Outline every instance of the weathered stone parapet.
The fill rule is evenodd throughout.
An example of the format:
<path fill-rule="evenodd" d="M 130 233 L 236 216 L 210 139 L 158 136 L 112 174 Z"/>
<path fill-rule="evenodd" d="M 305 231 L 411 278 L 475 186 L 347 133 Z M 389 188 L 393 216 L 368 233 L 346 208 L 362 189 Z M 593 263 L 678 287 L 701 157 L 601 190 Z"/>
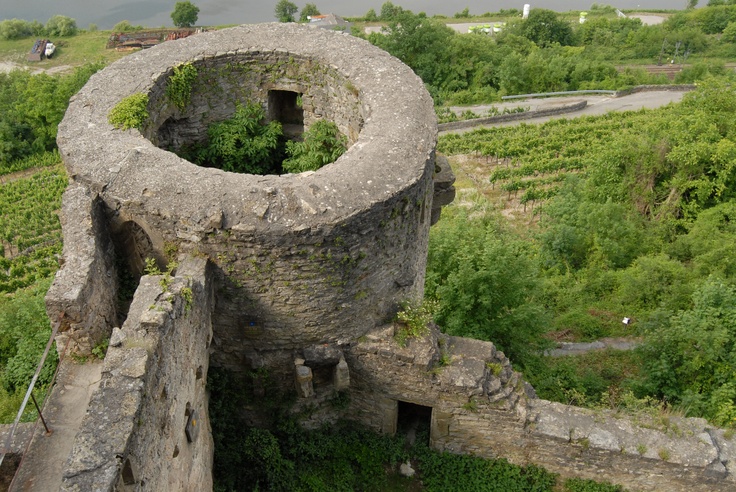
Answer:
<path fill-rule="evenodd" d="M 47 311 L 52 324 L 58 324 L 57 349 L 61 353 L 69 343 L 69 352 L 89 356 L 93 347 L 109 336 L 117 316 L 115 301 L 117 290 L 113 245 L 108 236 L 105 215 L 101 202 L 95 194 L 82 185 L 72 184 L 65 191 L 62 202 L 61 219 L 64 244 L 62 259 L 62 267 L 58 272 L 45 298 Z"/>
<path fill-rule="evenodd" d="M 439 221 L 442 208 L 453 202 L 455 198 L 455 189 L 454 184 L 456 179 L 449 162 L 445 156 L 437 155 L 436 160 L 434 179 L 433 198 L 431 216 L 431 224 L 433 225 Z"/>
<path fill-rule="evenodd" d="M 179 267 L 176 277 L 143 277 L 122 330 L 115 330 L 104 363 L 102 381 L 94 395 L 63 471 L 63 490 L 74 491 L 101 490 L 125 490 L 126 486 L 156 490 L 189 490 L 194 483 L 199 491 L 212 489 L 211 475 L 213 444 L 209 423 L 205 387 L 208 365 L 208 349 L 212 329 L 210 317 L 213 306 L 212 282 L 205 259 L 188 258 Z"/>
<path fill-rule="evenodd" d="M 374 392 L 388 398 L 434 408 L 449 413 L 459 409 L 467 414 L 478 405 L 491 404 L 496 408 L 503 408 L 519 418 L 525 416 L 525 403 L 524 388 L 519 374 L 512 370 L 510 363 L 503 353 L 495 349 L 493 343 L 442 335 L 433 324 L 427 335 L 409 340 L 404 348 L 394 340 L 394 326 L 387 325 L 368 334 L 359 342 L 352 345 L 346 355 L 346 360 L 351 372 L 351 393 L 355 402 L 353 413 L 361 420 L 379 430 L 386 427 L 385 416 L 376 414 L 371 402 L 374 398 Z"/>
<path fill-rule="evenodd" d="M 712 427 L 704 419 L 679 417 L 674 415 L 619 415 L 609 410 L 588 410 L 543 400 L 531 400 L 527 423 L 531 440 L 539 443 L 540 438 L 554 441 L 545 445 L 559 450 L 558 458 L 545 466 L 564 475 L 609 480 L 635 490 L 714 490 L 734 490 L 736 481 L 729 471 L 733 466 L 733 443 L 723 438 L 723 431 Z M 552 442 L 566 443 L 564 452 Z M 553 449 L 542 452 L 549 458 Z M 566 462 L 563 456 L 577 455 Z M 590 463 L 587 469 L 580 463 Z"/>

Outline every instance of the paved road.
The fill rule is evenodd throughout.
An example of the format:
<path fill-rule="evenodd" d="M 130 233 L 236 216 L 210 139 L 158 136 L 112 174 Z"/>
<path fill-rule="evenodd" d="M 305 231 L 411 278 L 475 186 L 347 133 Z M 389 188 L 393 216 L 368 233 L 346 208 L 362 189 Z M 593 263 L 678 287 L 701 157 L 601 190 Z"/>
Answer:
<path fill-rule="evenodd" d="M 638 110 L 644 108 L 652 109 L 667 105 L 672 102 L 678 102 L 682 99 L 684 92 L 674 91 L 652 91 L 637 93 L 617 98 L 605 96 L 579 96 L 529 99 L 525 100 L 501 103 L 493 105 L 499 109 L 519 107 L 526 107 L 531 110 L 546 109 L 558 106 L 566 106 L 585 100 L 589 103 L 584 110 L 563 114 L 523 120 L 504 122 L 485 126 L 508 126 L 519 125 L 520 123 L 535 124 L 543 123 L 552 119 L 571 118 L 588 115 L 599 115 L 614 111 Z M 468 109 L 479 115 L 485 114 L 492 105 L 480 105 L 467 107 L 451 107 L 458 114 Z M 454 130 L 449 132 L 460 133 L 473 130 L 473 128 L 458 130 Z"/>
<path fill-rule="evenodd" d="M 468 27 L 482 25 L 493 25 L 496 21 L 491 21 L 487 22 L 454 23 L 446 23 L 447 26 L 459 33 L 468 33 Z M 662 16 L 654 15 L 640 15 L 636 14 L 628 17 L 641 19 L 643 25 L 652 25 L 661 24 L 666 18 Z M 369 26 L 364 28 L 364 33 L 369 34 L 372 32 L 380 32 L 382 26 Z"/>

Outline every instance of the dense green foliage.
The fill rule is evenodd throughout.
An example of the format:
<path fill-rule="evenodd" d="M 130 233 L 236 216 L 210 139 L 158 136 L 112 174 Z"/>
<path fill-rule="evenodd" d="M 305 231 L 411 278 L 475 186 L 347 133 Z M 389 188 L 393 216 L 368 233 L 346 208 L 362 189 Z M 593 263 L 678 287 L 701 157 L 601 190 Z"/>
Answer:
<path fill-rule="evenodd" d="M 710 277 L 693 294 L 691 307 L 680 310 L 669 316 L 662 312 L 656 320 L 650 321 L 649 336 L 652 342 L 644 347 L 645 365 L 648 376 L 646 381 L 652 393 L 671 401 L 680 403 L 690 414 L 703 416 L 721 426 L 732 426 L 736 424 L 736 379 L 733 374 L 736 363 L 736 285 Z"/>
<path fill-rule="evenodd" d="M 280 22 L 295 22 L 294 15 L 298 12 L 298 7 L 294 3 L 287 0 L 279 0 L 275 7 L 274 14 L 276 18 Z"/>
<path fill-rule="evenodd" d="M 470 104 L 495 100 L 506 94 L 585 89 L 617 89 L 640 84 L 668 82 L 665 77 L 647 74 L 643 69 L 618 70 L 616 65 L 631 63 L 682 63 L 685 57 L 700 64 L 700 75 L 722 71 L 722 64 L 707 60 L 714 58 L 732 58 L 736 56 L 736 45 L 733 41 L 736 6 L 721 6 L 678 12 L 661 25 L 645 26 L 636 18 L 617 18 L 614 9 L 592 9 L 584 25 L 573 21 L 571 17 L 543 9 L 532 9 L 527 20 L 518 19 L 518 11 L 495 14 L 496 19 L 507 21 L 500 35 L 492 36 L 482 34 L 459 34 L 445 25 L 446 20 L 440 16 L 430 18 L 422 13 L 416 14 L 387 2 L 381 8 L 380 20 L 386 23 L 382 31 L 367 36 L 372 43 L 385 49 L 409 65 L 424 81 L 437 103 Z M 691 81 L 698 77 L 693 73 L 681 76 L 679 81 Z"/>
<path fill-rule="evenodd" d="M 45 309 L 44 296 L 49 286 L 49 279 L 35 283 L 31 288 L 17 290 L 12 296 L 0 296 L 0 423 L 9 423 L 13 421 L 45 347 L 49 339 L 51 331 Z M 40 374 L 36 387 L 36 396 L 39 397 L 51 380 L 57 364 L 56 352 L 52 350 Z M 28 410 L 23 418 L 31 420 L 35 418 L 35 412 Z"/>
<path fill-rule="evenodd" d="M 447 333 L 492 341 L 516 362 L 523 364 L 543 346 L 541 336 L 548 319 L 538 300 L 542 293 L 541 282 L 533 261 L 533 245 L 514 237 L 503 229 L 502 225 L 486 216 L 471 218 L 463 209 L 450 211 L 432 230 L 425 291 L 426 297 L 439 300 L 440 306 L 435 319 Z"/>
<path fill-rule="evenodd" d="M 128 32 L 139 31 L 144 29 L 144 27 L 140 25 L 136 26 L 132 25 L 129 20 L 123 20 L 114 25 L 112 29 L 112 33 Z"/>
<path fill-rule="evenodd" d="M 69 100 L 86 82 L 91 75 L 101 68 L 101 64 L 89 64 L 74 70 L 73 74 L 57 77 L 43 74 L 35 75 L 19 70 L 8 73 L 0 73 L 0 173 L 13 165 L 15 161 L 55 150 L 57 127 L 63 116 Z"/>
<path fill-rule="evenodd" d="M 208 129 L 208 140 L 203 144 L 196 144 L 182 149 L 181 155 L 197 164 L 216 167 L 227 171 L 262 175 L 314 171 L 336 160 L 346 149 L 346 139 L 339 131 L 334 123 L 323 120 L 315 122 L 302 136 L 302 141 L 286 141 L 280 121 L 274 121 L 264 124 L 265 112 L 257 102 L 238 106 L 232 118 L 211 125 Z"/>
<path fill-rule="evenodd" d="M 494 332 L 504 324 L 478 306 L 475 293 L 490 289 L 478 297 L 489 304 L 494 295 L 525 300 L 522 309 L 544 311 L 553 315 L 551 330 L 564 336 L 588 340 L 608 335 L 637 335 L 645 337 L 640 359 L 629 359 L 639 369 L 626 372 L 600 367 L 587 374 L 560 361 L 550 361 L 542 371 L 534 360 L 518 359 L 543 396 L 566 401 L 573 390 L 590 402 L 599 402 L 601 391 L 612 388 L 632 389 L 638 397 L 654 397 L 681 407 L 687 414 L 703 416 L 723 426 L 736 423 L 736 380 L 732 372 L 736 321 L 729 306 L 734 295 L 736 230 L 732 224 L 736 211 L 736 98 L 732 81 L 707 79 L 694 91 L 685 95 L 681 104 L 655 110 L 508 128 L 498 128 L 440 137 L 441 152 L 471 154 L 489 163 L 488 178 L 509 197 L 523 190 L 522 200 L 536 201 L 535 216 L 540 218 L 531 240 L 514 249 L 515 239 L 497 231 L 468 240 L 489 223 L 488 212 L 444 216 L 451 222 L 432 231 L 427 294 L 440 300 L 441 321 L 450 332 L 495 340 L 505 350 L 510 350 L 508 340 Z M 512 265 L 527 265 L 497 287 L 493 278 L 478 278 L 476 272 L 510 271 Z M 438 276 L 457 280 L 446 292 L 432 286 Z M 497 251 L 486 255 L 496 241 L 514 254 Z M 542 285 L 533 290 L 519 279 L 535 279 Z M 505 307 L 500 316 L 514 320 L 515 309 Z M 620 323 L 625 315 L 636 321 L 632 328 Z M 510 326 L 524 327 L 523 322 L 513 321 Z M 531 238 L 527 230 L 520 237 Z"/>
<path fill-rule="evenodd" d="M 196 24 L 199 12 L 199 8 L 188 0 L 186 1 L 176 2 L 174 9 L 171 13 L 171 17 L 173 22 L 176 27 L 190 27 Z"/>
<path fill-rule="evenodd" d="M 188 149 L 184 155 L 197 164 L 213 166 L 228 171 L 255 174 L 279 174 L 280 164 L 283 159 L 284 138 L 281 123 L 273 121 L 264 126 L 261 122 L 265 117 L 265 113 L 259 104 L 247 104 L 238 106 L 232 118 L 211 125 L 208 129 L 208 140 L 206 144 Z"/>
<path fill-rule="evenodd" d="M 315 3 L 308 3 L 300 10 L 300 22 L 308 22 L 310 16 L 317 16 L 321 14 Z"/>
<path fill-rule="evenodd" d="M 182 111 L 190 104 L 193 85 L 197 77 L 197 68 L 191 63 L 184 63 L 173 68 L 173 72 L 166 87 L 166 95 L 169 101 Z"/>
<path fill-rule="evenodd" d="M 46 33 L 50 36 L 59 36 L 63 37 L 72 36 L 77 33 L 77 28 L 75 19 L 61 15 L 53 15 L 47 22 L 45 28 Z"/>
<path fill-rule="evenodd" d="M 110 111 L 108 115 L 108 122 L 115 127 L 124 130 L 136 128 L 135 129 L 141 130 L 149 117 L 148 108 L 147 110 L 149 100 L 148 95 L 144 93 L 134 93 L 120 100 Z"/>
<path fill-rule="evenodd" d="M 42 36 L 46 34 L 44 26 L 40 22 L 36 21 L 29 22 L 29 21 L 18 19 L 5 19 L 0 21 L 0 39 L 10 40 L 34 36 Z"/>
<path fill-rule="evenodd" d="M 8 19 L 0 20 L 0 39 L 10 40 L 23 38 L 33 36 L 58 36 L 63 37 L 72 36 L 77 33 L 77 27 L 75 19 L 61 15 L 53 15 L 47 22 L 45 26 L 36 20 L 32 21 L 28 21 L 19 19 Z"/>
<path fill-rule="evenodd" d="M 302 135 L 302 141 L 286 141 L 286 152 L 289 157 L 283 161 L 283 172 L 298 173 L 308 171 L 315 171 L 325 165 L 336 161 L 345 151 L 347 147 L 347 138 L 341 134 L 336 124 L 325 120 L 318 120 Z"/>

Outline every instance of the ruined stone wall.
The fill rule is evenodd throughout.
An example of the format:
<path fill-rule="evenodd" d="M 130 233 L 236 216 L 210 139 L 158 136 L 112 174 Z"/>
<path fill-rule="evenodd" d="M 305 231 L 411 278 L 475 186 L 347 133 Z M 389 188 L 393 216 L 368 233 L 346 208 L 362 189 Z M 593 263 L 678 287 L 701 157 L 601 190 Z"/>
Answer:
<path fill-rule="evenodd" d="M 109 235 L 103 207 L 100 200 L 84 186 L 70 185 L 65 192 L 62 203 L 61 219 L 64 238 L 63 264 L 46 296 L 47 311 L 52 322 L 59 324 L 59 333 L 56 339 L 57 348 L 61 353 L 68 344 L 70 352 L 85 356 L 90 355 L 93 348 L 109 335 L 117 319 L 117 277 L 114 248 Z"/>
<path fill-rule="evenodd" d="M 339 72 L 323 61 L 278 49 L 272 50 L 231 52 L 222 56 L 195 58 L 190 62 L 197 70 L 197 78 L 192 85 L 191 104 L 182 110 L 169 103 L 166 92 L 173 69 L 156 81 L 149 94 L 149 112 L 151 118 L 145 132 L 146 137 L 160 147 L 166 149 L 180 149 L 182 145 L 206 140 L 208 125 L 230 118 L 238 104 L 257 103 L 263 107 L 267 115 L 272 114 L 269 99 L 269 91 L 290 91 L 299 95 L 304 115 L 304 125 L 307 129 L 317 119 L 326 119 L 335 123 L 351 144 L 356 141 L 364 120 L 356 87 Z"/>
<path fill-rule="evenodd" d="M 674 420 L 664 427 L 538 400 L 494 344 L 441 335 L 435 326 L 426 336 L 399 347 L 390 324 L 400 301 L 423 296 L 429 224 L 440 216 L 433 204 L 436 130 L 432 101 L 419 78 L 393 57 L 366 42 L 342 34 L 295 25 L 266 24 L 205 33 L 128 56 L 95 75 L 73 100 L 59 129 L 58 145 L 72 183 L 64 198 L 64 263 L 46 299 L 52 321 L 61 324 L 60 344 L 73 339 L 73 351 L 84 353 L 112 330 L 102 381 L 93 398 L 64 470 L 64 490 L 164 490 L 211 489 L 212 439 L 207 416 L 206 378 L 209 362 L 243 373 L 263 368 L 272 375 L 275 388 L 253 387 L 256 397 L 273 390 L 295 392 L 300 397 L 292 411 L 311 409 L 307 425 L 342 417 L 353 418 L 384 432 L 395 433 L 405 403 L 429 409 L 430 442 L 435 448 L 542 465 L 563 475 L 605 479 L 641 490 L 730 490 L 734 486 L 732 441 L 700 420 Z M 195 166 L 167 150 L 203 138 L 207 124 L 230 116 L 239 102 L 258 101 L 272 114 L 270 89 L 300 94 L 306 127 L 319 116 L 334 120 L 352 144 L 340 159 L 316 172 L 279 176 L 251 176 Z M 162 266 L 176 258 L 183 259 L 175 278 L 143 276 L 122 329 L 115 329 L 120 278 L 114 263 L 115 249 L 136 276 L 150 256 Z M 120 100 L 134 93 L 148 94 L 150 117 L 141 131 L 113 129 L 106 117 Z M 166 88 L 175 67 L 193 62 L 198 72 L 191 104 L 180 110 L 167 101 Z M 451 177 L 445 176 L 439 189 L 443 204 L 452 199 Z M 340 394 L 343 408 L 329 405 Z"/>
<path fill-rule="evenodd" d="M 705 420 L 662 414 L 625 415 L 608 410 L 588 410 L 537 399 L 532 390 L 511 367 L 507 358 L 490 343 L 457 337 L 446 337 L 433 330 L 427 337 L 410 341 L 406 347 L 399 346 L 393 338 L 394 327 L 388 326 L 369 334 L 346 351 L 351 383 L 349 393 L 351 398 L 350 415 L 379 431 L 393 433 L 400 418 L 399 401 L 431 408 L 430 444 L 437 449 L 492 458 L 503 458 L 520 465 L 536 464 L 565 477 L 579 477 L 613 482 L 634 490 L 659 491 L 727 491 L 736 488 L 734 473 L 736 443 L 721 430 L 710 426 Z"/>
<path fill-rule="evenodd" d="M 150 255 L 162 264 L 175 253 L 204 254 L 215 266 L 216 292 L 214 364 L 240 371 L 253 368 L 253 352 L 292 350 L 316 343 L 335 343 L 356 338 L 392 318 L 400 301 L 422 296 L 432 204 L 436 121 L 430 98 L 418 77 L 393 57 L 366 42 L 343 34 L 296 25 L 266 24 L 201 34 L 128 56 L 92 77 L 72 102 L 59 131 L 58 145 L 71 178 L 98 194 L 107 212 L 109 227 L 114 237 L 124 236 L 125 228 L 140 231 Z M 306 126 L 317 117 L 333 119 L 353 144 L 341 158 L 316 172 L 277 176 L 252 176 L 196 166 L 159 147 L 177 146 L 188 139 L 200 139 L 208 123 L 230 115 L 238 101 L 253 100 L 268 104 L 267 90 L 292 90 L 301 94 Z M 138 91 L 149 95 L 149 120 L 141 132 L 115 130 L 107 121 L 108 112 L 123 98 Z M 166 100 L 166 87 L 174 67 L 191 61 L 199 70 L 190 106 L 181 111 Z"/>
<path fill-rule="evenodd" d="M 198 490 L 210 490 L 213 450 L 205 387 L 209 364 L 208 351 L 212 335 L 211 314 L 213 307 L 212 283 L 205 258 L 188 258 L 178 268 L 176 276 L 144 276 L 136 293 L 127 319 L 122 328 L 114 330 L 104 364 L 101 382 L 92 399 L 63 471 L 63 490 L 190 490 L 193 483 Z"/>

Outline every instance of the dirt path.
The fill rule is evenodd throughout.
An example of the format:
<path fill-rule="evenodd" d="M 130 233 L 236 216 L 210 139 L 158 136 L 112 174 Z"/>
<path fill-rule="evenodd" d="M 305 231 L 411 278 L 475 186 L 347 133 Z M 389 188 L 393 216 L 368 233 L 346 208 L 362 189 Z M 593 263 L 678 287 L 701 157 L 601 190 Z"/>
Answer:
<path fill-rule="evenodd" d="M 24 456 L 10 490 L 19 492 L 60 490 L 63 465 L 72 448 L 73 443 L 87 409 L 92 394 L 99 385 L 103 363 L 99 361 L 90 361 L 79 365 L 67 357 L 61 364 L 55 385 L 44 409 L 44 415 L 52 433 L 47 435 L 43 426 L 38 424 L 29 449 Z"/>
<path fill-rule="evenodd" d="M 0 185 L 12 182 L 21 179 L 29 177 L 46 168 L 38 167 L 34 167 L 26 169 L 17 171 L 2 175 L 0 175 Z M 52 168 L 55 166 L 50 166 L 47 168 Z"/>
<path fill-rule="evenodd" d="M 24 65 L 9 61 L 0 61 L 0 73 L 8 73 L 16 69 L 27 70 L 34 75 L 44 73 L 51 75 L 65 73 L 72 70 L 75 67 L 68 65 L 62 65 L 51 67 L 47 69 L 30 67 L 31 66 Z"/>

